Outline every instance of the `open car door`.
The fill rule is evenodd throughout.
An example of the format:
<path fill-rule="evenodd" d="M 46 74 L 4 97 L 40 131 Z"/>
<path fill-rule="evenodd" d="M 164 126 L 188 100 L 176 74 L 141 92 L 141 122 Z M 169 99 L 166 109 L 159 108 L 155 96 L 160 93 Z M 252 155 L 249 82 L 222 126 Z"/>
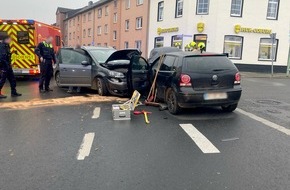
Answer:
<path fill-rule="evenodd" d="M 139 55 L 135 55 L 131 57 L 128 75 L 128 83 L 130 92 L 133 93 L 134 90 L 137 90 L 139 93 L 144 94 L 148 88 L 149 86 L 148 74 L 149 66 L 148 62 L 142 57 Z"/>

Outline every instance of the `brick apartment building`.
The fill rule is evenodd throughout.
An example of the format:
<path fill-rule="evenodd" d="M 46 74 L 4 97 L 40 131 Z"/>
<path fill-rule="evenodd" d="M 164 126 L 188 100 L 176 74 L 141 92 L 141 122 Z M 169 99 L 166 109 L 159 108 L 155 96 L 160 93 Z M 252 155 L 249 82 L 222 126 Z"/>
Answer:
<path fill-rule="evenodd" d="M 149 21 L 148 22 L 149 14 L 149 1 L 145 0 L 100 0 L 94 3 L 90 1 L 87 6 L 77 10 L 58 7 L 56 14 L 56 25 L 61 28 L 63 35 L 63 39 L 65 46 L 74 47 L 79 44 L 86 46 L 90 45 L 101 46 L 110 46 L 117 49 L 134 48 L 139 48 L 143 53 L 143 55 L 147 56 L 148 52 L 147 42 Z"/>

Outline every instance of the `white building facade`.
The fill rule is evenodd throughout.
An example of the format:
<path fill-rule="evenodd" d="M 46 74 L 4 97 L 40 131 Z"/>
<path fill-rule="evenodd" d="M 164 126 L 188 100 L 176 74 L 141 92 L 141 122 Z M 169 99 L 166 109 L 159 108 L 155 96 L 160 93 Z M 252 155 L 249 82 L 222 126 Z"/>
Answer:
<path fill-rule="evenodd" d="M 149 53 L 154 47 L 171 46 L 178 46 L 183 49 L 191 41 L 206 43 L 206 52 L 228 53 L 230 58 L 235 63 L 242 66 L 259 66 L 256 68 L 263 68 L 260 66 L 267 66 L 271 65 L 272 52 L 274 53 L 275 60 L 274 65 L 283 69 L 287 67 L 289 52 L 289 44 L 290 0 L 151 0 L 148 48 Z M 274 49 L 272 50 L 272 43 L 269 34 L 277 32 L 277 39 L 274 44 Z"/>

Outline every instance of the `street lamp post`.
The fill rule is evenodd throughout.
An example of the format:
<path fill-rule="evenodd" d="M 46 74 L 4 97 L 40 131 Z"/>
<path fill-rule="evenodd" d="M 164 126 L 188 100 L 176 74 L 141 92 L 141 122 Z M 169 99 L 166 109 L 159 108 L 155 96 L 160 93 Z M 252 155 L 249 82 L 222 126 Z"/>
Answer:
<path fill-rule="evenodd" d="M 276 39 L 276 33 L 271 33 L 270 36 L 272 44 L 271 43 L 272 47 L 271 51 L 272 49 L 271 58 L 272 63 L 271 68 L 271 75 L 273 78 L 274 72 L 274 59 L 275 59 L 274 55 L 275 53 L 274 46 Z"/>

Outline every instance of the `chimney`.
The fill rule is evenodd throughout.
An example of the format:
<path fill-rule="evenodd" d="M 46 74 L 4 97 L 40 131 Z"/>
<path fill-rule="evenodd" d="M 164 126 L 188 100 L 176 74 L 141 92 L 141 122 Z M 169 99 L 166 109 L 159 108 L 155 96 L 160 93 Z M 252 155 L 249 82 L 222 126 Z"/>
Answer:
<path fill-rule="evenodd" d="M 89 1 L 88 4 L 88 6 L 92 6 L 93 5 L 93 1 Z"/>

